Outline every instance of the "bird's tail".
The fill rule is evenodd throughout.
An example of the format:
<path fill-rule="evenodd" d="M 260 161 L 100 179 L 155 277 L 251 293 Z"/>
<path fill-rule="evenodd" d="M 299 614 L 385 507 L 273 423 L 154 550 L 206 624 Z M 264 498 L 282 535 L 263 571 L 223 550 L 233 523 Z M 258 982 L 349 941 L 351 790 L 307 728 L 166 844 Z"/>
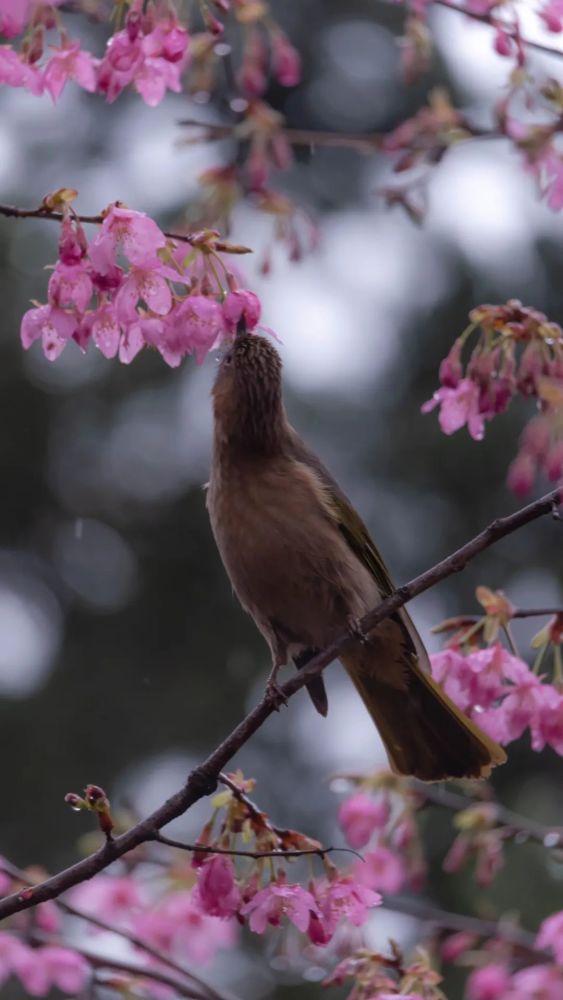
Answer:
<path fill-rule="evenodd" d="M 393 771 L 403 775 L 411 775 L 425 781 L 433 781 L 451 778 L 486 778 L 494 766 L 505 762 L 506 755 L 503 749 L 464 715 L 432 678 L 427 654 L 408 613 L 403 608 L 397 615 L 385 621 L 371 633 L 366 643 L 357 645 L 341 658 L 379 731 L 386 748 Z"/>

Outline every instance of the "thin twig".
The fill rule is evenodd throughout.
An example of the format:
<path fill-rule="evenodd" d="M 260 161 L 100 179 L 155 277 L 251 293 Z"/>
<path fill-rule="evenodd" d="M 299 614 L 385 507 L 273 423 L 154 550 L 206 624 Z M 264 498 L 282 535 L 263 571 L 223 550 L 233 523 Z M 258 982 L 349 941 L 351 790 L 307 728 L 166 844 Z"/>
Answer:
<path fill-rule="evenodd" d="M 313 855 L 322 858 L 328 854 L 337 852 L 350 853 L 358 857 L 362 858 L 355 850 L 345 847 L 323 847 L 295 850 L 286 850 L 282 848 L 266 851 L 249 851 L 198 844 L 184 843 L 157 833 L 153 838 L 156 842 L 185 851 L 199 854 L 222 855 L 250 858 L 256 860 L 263 858 L 294 858 Z"/>
<path fill-rule="evenodd" d="M 382 143 L 382 136 L 378 133 L 358 133 L 340 132 L 325 130 L 297 129 L 280 126 L 280 130 L 291 145 L 297 146 L 335 148 L 351 148 L 363 153 L 369 154 L 380 148 Z M 237 136 L 238 131 L 240 139 L 248 140 L 248 132 L 244 130 L 245 123 L 236 122 L 228 123 L 216 123 L 206 122 L 194 119 L 183 119 L 178 122 L 180 126 L 202 130 L 203 134 L 202 141 L 214 141 Z"/>
<path fill-rule="evenodd" d="M 49 211 L 42 207 L 34 209 L 22 209 L 15 206 L 0 204 L 0 216 L 22 219 L 36 219 L 56 221 L 63 221 L 63 212 Z M 252 253 L 252 249 L 238 244 L 233 250 L 233 245 L 227 242 L 215 240 L 212 247 L 219 252 L 242 254 Z M 74 212 L 73 217 L 85 224 L 103 224 L 104 218 L 101 214 L 95 215 L 80 215 Z M 191 245 L 198 242 L 193 234 L 182 234 L 164 231 L 164 234 L 167 238 L 186 242 Z"/>
<path fill-rule="evenodd" d="M 0 900 L 0 919 L 59 896 L 67 889 L 90 878 L 139 845 L 151 840 L 161 828 L 185 812 L 196 802 L 215 789 L 219 773 L 248 741 L 276 709 L 276 701 L 267 694 L 201 764 L 191 771 L 184 786 L 145 819 L 86 858 L 59 872 L 38 885 Z M 561 503 L 562 493 L 557 489 L 506 517 L 497 519 L 465 545 L 428 570 L 396 590 L 363 618 L 360 624 L 363 631 L 368 632 L 413 598 L 465 567 L 472 559 L 499 540 L 548 513 Z M 310 661 L 308 665 L 284 684 L 281 690 L 287 700 L 326 668 L 352 640 L 346 630 L 329 646 Z"/>

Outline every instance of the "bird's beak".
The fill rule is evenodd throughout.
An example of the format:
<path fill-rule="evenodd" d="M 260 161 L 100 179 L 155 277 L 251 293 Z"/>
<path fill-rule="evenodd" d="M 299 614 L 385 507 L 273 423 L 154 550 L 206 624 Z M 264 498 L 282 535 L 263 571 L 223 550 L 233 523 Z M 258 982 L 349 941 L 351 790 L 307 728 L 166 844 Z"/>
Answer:
<path fill-rule="evenodd" d="M 235 336 L 235 340 L 247 334 L 246 322 L 245 321 L 244 314 L 242 314 L 237 324 Z"/>

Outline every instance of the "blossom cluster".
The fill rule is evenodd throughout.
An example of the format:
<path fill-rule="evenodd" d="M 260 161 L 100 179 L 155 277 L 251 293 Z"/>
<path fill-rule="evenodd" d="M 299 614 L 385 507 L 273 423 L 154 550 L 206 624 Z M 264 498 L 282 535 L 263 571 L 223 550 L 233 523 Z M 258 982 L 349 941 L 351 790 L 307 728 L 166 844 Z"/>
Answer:
<path fill-rule="evenodd" d="M 452 633 L 444 650 L 430 656 L 433 675 L 456 704 L 493 738 L 504 745 L 520 738 L 527 729 L 530 733 L 532 749 L 538 752 L 548 745 L 563 756 L 563 665 L 561 655 L 561 644 L 563 640 L 563 614 L 554 614 L 532 640 L 532 648 L 538 652 L 532 669 L 516 652 L 510 630 L 510 623 L 516 610 L 502 592 L 495 592 L 486 587 L 478 587 L 476 595 L 486 614 L 476 619 L 452 618 L 438 625 L 434 631 Z M 540 673 L 551 652 L 553 656 L 553 674 Z M 500 641 L 501 633 L 509 637 L 513 651 L 505 648 Z"/>
<path fill-rule="evenodd" d="M 80 41 L 69 36 L 66 23 L 57 9 L 63 0 L 40 4 L 31 0 L 0 0 L 0 33 L 10 40 L 26 30 L 19 50 L 8 45 L 0 46 L 0 82 L 13 87 L 23 87 L 38 96 L 47 91 L 56 102 L 70 79 L 87 91 L 104 94 L 108 102 L 113 102 L 127 86 L 132 86 L 149 107 L 159 105 L 167 90 L 179 93 L 183 88 L 183 77 L 192 62 L 194 66 L 192 89 L 211 90 L 213 65 L 217 58 L 217 43 L 226 26 L 207 6 L 204 12 L 205 31 L 190 33 L 169 4 L 162 2 L 146 4 L 139 0 L 130 3 L 122 30 L 117 30 L 110 36 L 104 56 L 100 59 L 81 47 Z M 300 79 L 300 56 L 267 10 L 267 5 L 253 3 L 249 0 L 237 0 L 233 13 L 235 19 L 245 26 L 241 64 L 236 78 L 242 93 L 251 98 L 264 94 L 271 75 L 283 86 L 294 86 Z M 46 46 L 45 33 L 58 30 L 59 44 Z M 228 13 L 231 5 L 221 2 L 218 12 Z"/>
<path fill-rule="evenodd" d="M 440 387 L 422 408 L 424 414 L 439 406 L 439 424 L 444 433 L 451 434 L 466 425 L 471 436 L 478 441 L 484 437 L 485 423 L 506 410 L 516 396 L 535 400 L 539 413 L 529 421 L 522 435 L 520 449 L 509 470 L 508 481 L 515 494 L 524 495 L 531 489 L 536 476 L 542 471 L 550 482 L 558 482 L 563 476 L 563 330 L 539 311 L 522 305 L 518 300 L 510 300 L 504 305 L 481 305 L 470 312 L 470 325 L 456 341 L 440 366 Z M 464 365 L 463 354 L 474 331 L 478 331 L 477 341 Z"/>
<path fill-rule="evenodd" d="M 536 936 L 535 947 L 540 953 L 544 951 L 553 955 L 554 962 L 545 961 L 514 972 L 499 948 L 499 956 L 497 961 L 480 964 L 470 975 L 467 982 L 466 1000 L 529 1000 L 534 997 L 556 1000 L 563 994 L 563 912 L 557 912 L 543 921 Z M 469 945 L 474 946 L 474 940 Z"/>
<path fill-rule="evenodd" d="M 361 849 L 363 858 L 354 867 L 355 877 L 363 884 L 389 895 L 396 893 L 405 888 L 420 889 L 425 879 L 426 869 L 416 823 L 416 802 L 409 797 L 407 787 L 403 781 L 386 770 L 374 774 L 360 784 L 357 791 L 342 802 L 338 816 L 339 824 L 350 846 L 356 850 Z"/>
<path fill-rule="evenodd" d="M 23 315 L 21 326 L 21 340 L 25 350 L 40 338 L 46 358 L 54 361 L 72 339 L 84 352 L 92 341 L 106 358 L 116 357 L 127 364 L 145 347 L 157 349 L 169 366 L 177 366 L 186 355 L 194 354 L 199 364 L 209 352 L 233 334 L 242 317 L 249 332 L 255 329 L 260 317 L 260 302 L 252 292 L 238 288 L 236 280 L 217 251 L 217 234 L 210 230 L 194 234 L 187 242 L 167 237 L 150 217 L 115 203 L 107 208 L 96 235 L 89 241 L 79 220 L 66 203 L 59 241 L 59 258 L 49 279 L 47 304 L 37 304 Z"/>
<path fill-rule="evenodd" d="M 167 842 L 164 837 L 157 857 L 153 850 L 140 850 L 125 868 L 110 874 L 102 874 L 73 888 L 64 905 L 73 917 L 85 921 L 90 935 L 98 934 L 100 927 L 125 939 L 135 946 L 136 978 L 150 980 L 152 971 L 162 969 L 165 960 L 183 965 L 187 959 L 198 965 L 211 961 L 219 950 L 231 947 L 237 942 L 240 923 L 257 934 L 286 925 L 296 928 L 312 946 L 327 946 L 342 922 L 358 928 L 365 923 L 371 910 L 381 904 L 381 897 L 351 871 L 337 870 L 318 842 L 296 831 L 277 829 L 248 796 L 255 783 L 238 772 L 227 777 L 230 786 L 213 798 L 213 814 L 194 845 L 179 845 L 181 851 L 163 847 Z M 29 914 L 19 914 L 5 933 L 0 934 L 0 984 L 14 975 L 31 996 L 45 996 L 53 984 L 66 993 L 77 993 L 90 979 L 89 951 L 65 943 L 66 926 L 56 903 L 40 904 L 30 924 Z M 72 809 L 100 813 L 97 803 L 103 801 L 102 814 L 108 822 L 99 825 L 107 837 L 115 825 L 106 794 L 96 786 L 87 786 L 84 799 L 71 793 L 66 798 Z M 20 872 L 0 857 L 0 896 L 15 891 L 30 892 L 37 872 Z M 310 877 L 306 886 L 289 880 L 287 867 L 303 855 L 320 858 L 322 874 Z M 97 966 L 106 961 L 98 956 Z"/>

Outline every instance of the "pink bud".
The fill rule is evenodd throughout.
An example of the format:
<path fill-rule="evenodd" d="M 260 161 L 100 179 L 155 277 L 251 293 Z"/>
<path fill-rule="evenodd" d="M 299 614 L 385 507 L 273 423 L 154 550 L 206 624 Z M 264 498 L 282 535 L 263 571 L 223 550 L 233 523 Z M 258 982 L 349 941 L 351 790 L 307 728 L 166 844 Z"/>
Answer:
<path fill-rule="evenodd" d="M 469 950 L 473 948 L 477 940 L 476 936 L 466 931 L 462 931 L 448 936 L 442 944 L 441 953 L 444 960 L 451 963 L 455 961 Z"/>
<path fill-rule="evenodd" d="M 525 428 L 521 436 L 521 446 L 522 450 L 526 451 L 538 459 L 543 459 L 548 451 L 550 439 L 550 429 L 549 422 L 543 417 L 536 417 L 531 419 Z"/>
<path fill-rule="evenodd" d="M 462 377 L 463 371 L 461 361 L 462 342 L 459 338 L 453 345 L 448 355 L 442 361 L 440 365 L 439 374 L 440 381 L 442 385 L 454 388 L 457 386 Z"/>
<path fill-rule="evenodd" d="M 534 482 L 536 471 L 535 460 L 529 452 L 525 451 L 520 451 L 509 467 L 507 479 L 507 486 L 518 496 L 526 496 L 530 491 Z"/>
<path fill-rule="evenodd" d="M 511 36 L 505 31 L 500 26 L 497 30 L 494 42 L 494 48 L 498 54 L 504 57 L 510 56 L 512 53 L 513 45 Z"/>
<path fill-rule="evenodd" d="M 292 149 L 285 133 L 281 130 L 273 133 L 270 140 L 270 152 L 272 161 L 275 167 L 281 170 L 286 170 L 291 166 L 293 159 Z"/>
<path fill-rule="evenodd" d="M 279 83 L 284 86 L 289 87 L 297 85 L 301 79 L 301 62 L 299 53 L 289 41 L 283 32 L 278 30 L 272 36 L 272 50 L 274 75 Z"/>
<path fill-rule="evenodd" d="M 553 445 L 549 452 L 545 461 L 545 470 L 549 480 L 553 482 L 556 482 L 563 477 L 563 439 Z"/>
<path fill-rule="evenodd" d="M 230 917 L 235 914 L 241 903 L 241 894 L 234 880 L 234 868 L 231 859 L 224 856 L 214 856 L 200 870 L 198 884 L 198 890 L 199 898 L 203 912 L 213 916 L 224 917 Z"/>
<path fill-rule="evenodd" d="M 500 1000 L 507 995 L 510 987 L 511 978 L 507 968 L 500 964 L 492 964 L 472 972 L 467 983 L 467 994 L 468 1000 Z"/>
<path fill-rule="evenodd" d="M 246 167 L 249 187 L 252 192 L 259 192 L 265 187 L 268 177 L 268 163 L 264 148 L 261 143 L 254 142 L 251 149 L 247 162 Z"/>

